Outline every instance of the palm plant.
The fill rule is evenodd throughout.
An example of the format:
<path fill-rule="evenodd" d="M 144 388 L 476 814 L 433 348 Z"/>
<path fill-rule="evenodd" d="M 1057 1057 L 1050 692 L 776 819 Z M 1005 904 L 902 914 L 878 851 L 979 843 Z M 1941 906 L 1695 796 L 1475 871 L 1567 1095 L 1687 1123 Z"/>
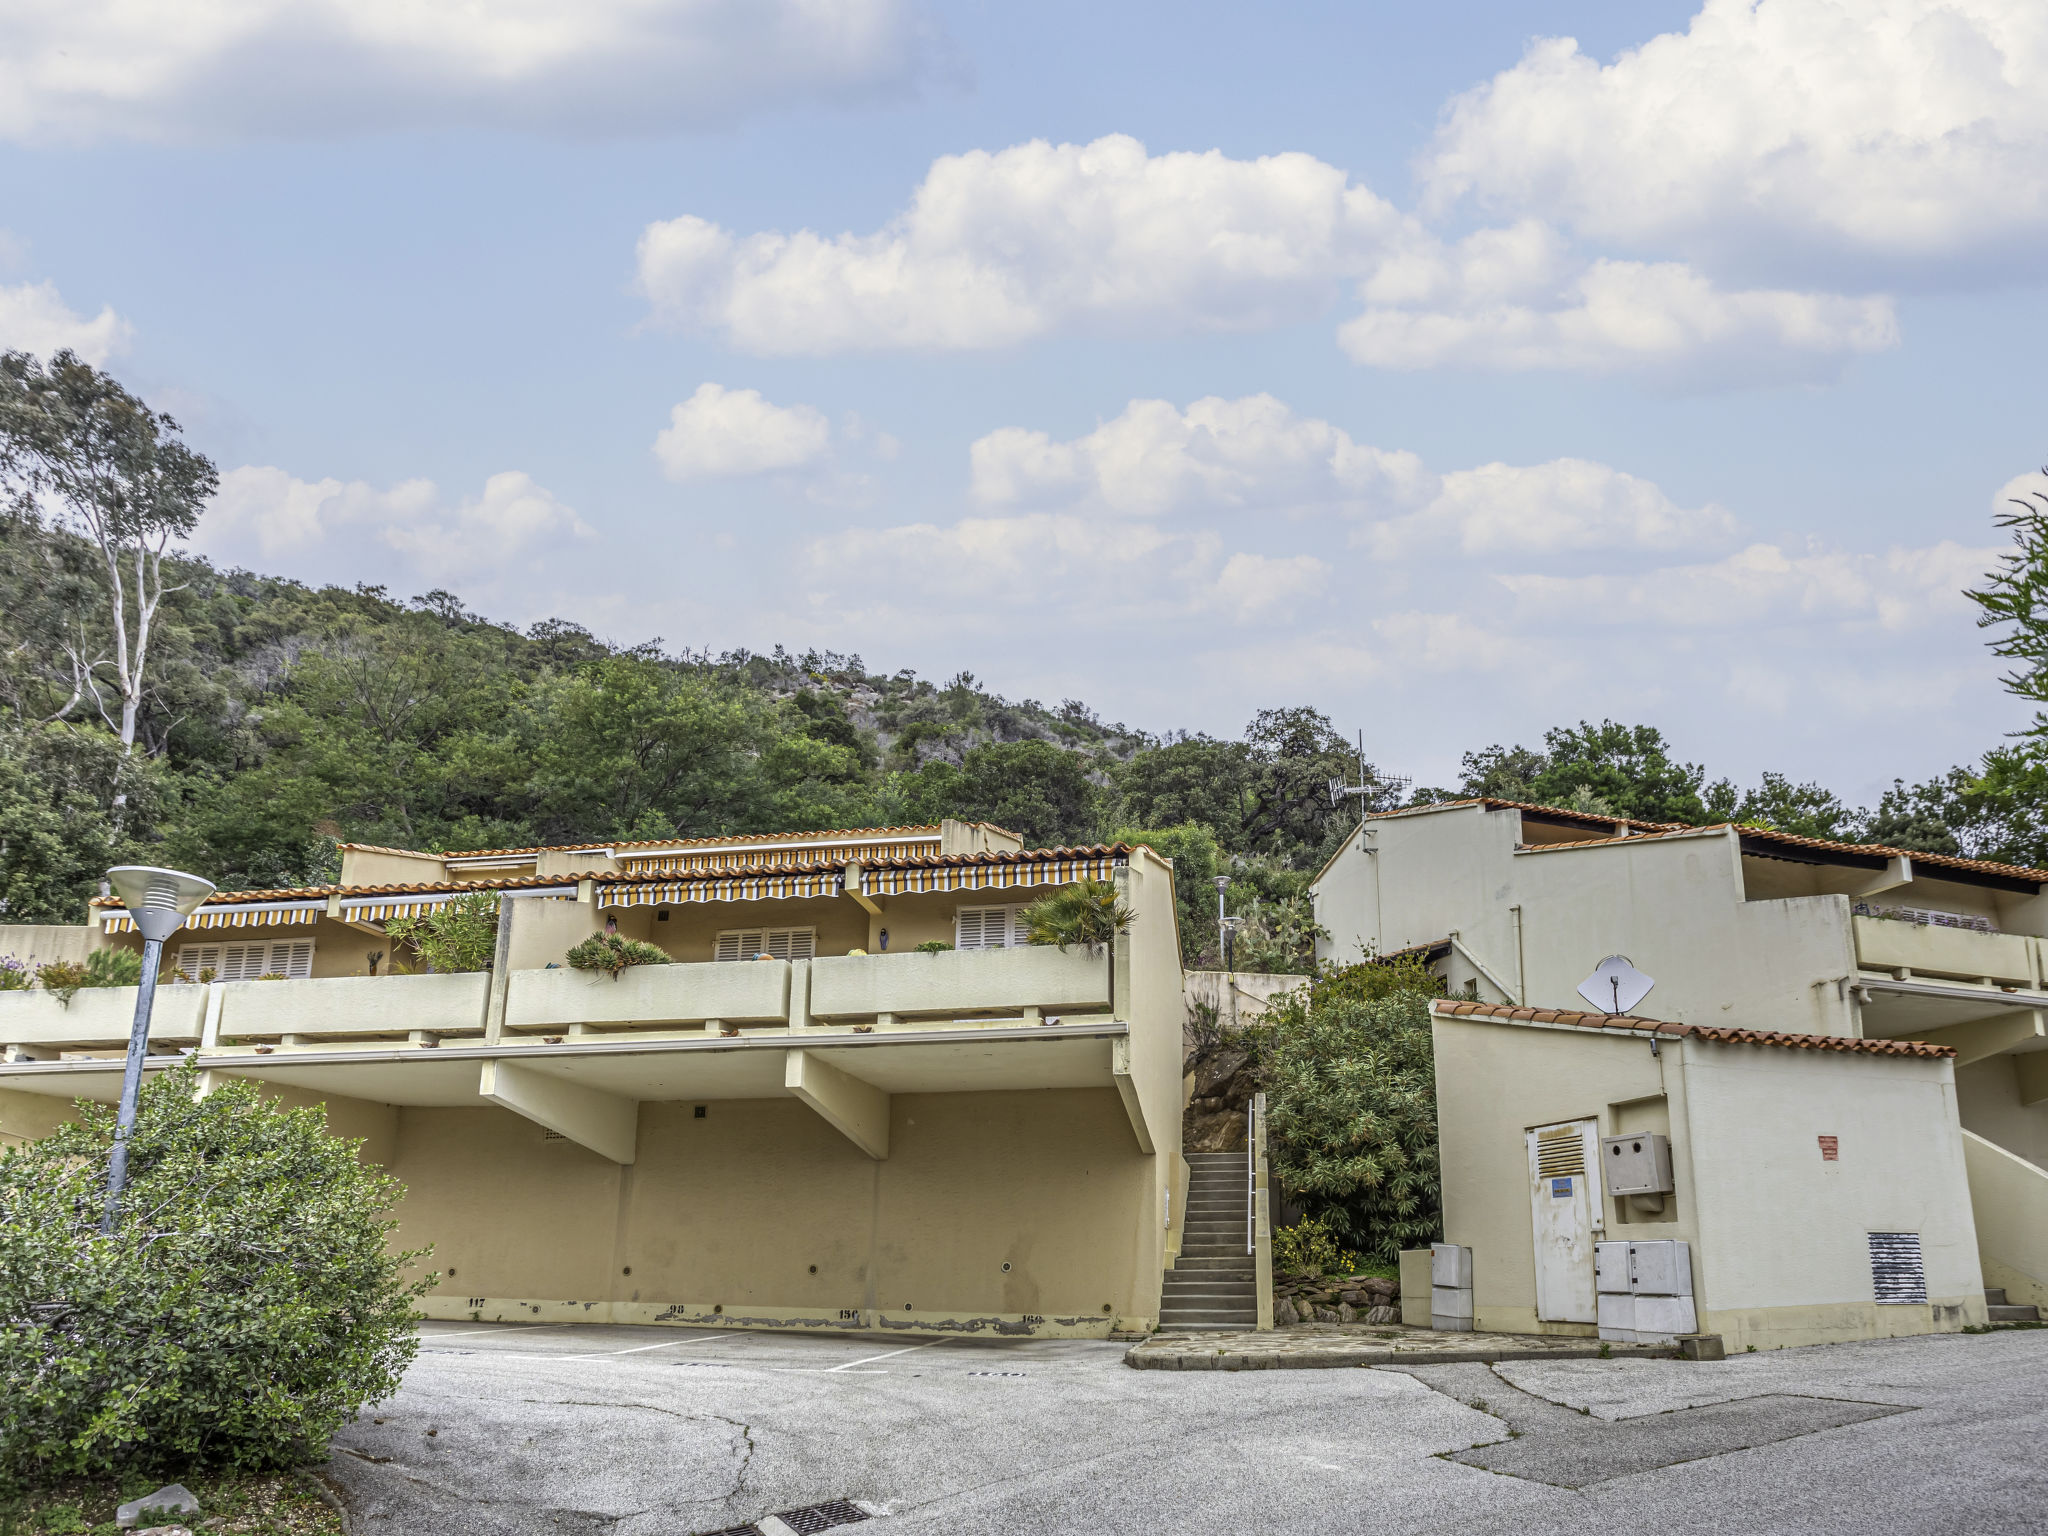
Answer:
<path fill-rule="evenodd" d="M 1063 950 L 1076 943 L 1092 947 L 1110 943 L 1134 921 L 1136 913 L 1121 901 L 1112 881 L 1085 879 L 1055 891 L 1026 907 L 1021 915 L 1029 942 L 1035 945 L 1056 945 Z"/>

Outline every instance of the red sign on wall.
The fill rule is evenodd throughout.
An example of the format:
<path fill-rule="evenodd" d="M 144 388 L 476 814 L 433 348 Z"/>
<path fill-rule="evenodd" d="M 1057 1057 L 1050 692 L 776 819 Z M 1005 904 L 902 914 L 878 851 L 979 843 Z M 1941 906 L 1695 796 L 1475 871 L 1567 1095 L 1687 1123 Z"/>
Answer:
<path fill-rule="evenodd" d="M 1837 1161 L 1839 1157 L 1839 1144 L 1837 1136 L 1824 1134 L 1818 1136 L 1818 1142 L 1822 1159 L 1826 1161 Z"/>

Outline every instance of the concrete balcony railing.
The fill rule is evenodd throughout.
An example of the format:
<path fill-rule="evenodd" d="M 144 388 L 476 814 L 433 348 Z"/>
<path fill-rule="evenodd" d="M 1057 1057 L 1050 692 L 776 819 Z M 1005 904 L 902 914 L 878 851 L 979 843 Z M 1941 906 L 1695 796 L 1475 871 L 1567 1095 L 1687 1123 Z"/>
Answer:
<path fill-rule="evenodd" d="M 570 1026 L 602 1027 L 700 1025 L 714 1020 L 733 1025 L 783 1024 L 788 1021 L 792 970 L 789 961 L 732 962 L 634 966 L 614 978 L 603 974 L 566 969 L 514 972 L 508 985 L 505 1026 L 509 1032 L 559 1031 Z"/>
<path fill-rule="evenodd" d="M 1035 1009 L 1053 1013 L 1109 1007 L 1111 963 L 1108 951 L 1036 947 L 820 958 L 811 963 L 809 1014 L 818 1020 L 873 1017 L 886 1014 L 901 1017 L 942 1017 L 974 1012 Z"/>
<path fill-rule="evenodd" d="M 101 1049 L 125 1047 L 132 1027 L 138 987 L 81 989 L 67 1006 L 54 994 L 40 989 L 0 993 L 0 1046 L 16 1045 L 70 1049 Z M 151 1041 L 170 1045 L 199 1043 L 208 988 L 192 987 L 159 987 L 151 1014 Z"/>
<path fill-rule="evenodd" d="M 501 989 L 504 1034 L 519 1038 L 593 1031 L 833 1026 L 988 1017 L 990 1022 L 1104 1011 L 1111 1005 L 1111 958 L 1106 950 L 1033 948 L 829 957 L 805 962 L 763 961 L 636 966 L 611 976 L 562 968 L 511 972 Z M 231 1051 L 408 1041 L 419 1045 L 480 1039 L 488 1030 L 491 978 L 486 972 L 232 982 L 159 987 L 151 1036 L 162 1047 L 196 1046 Z M 37 1055 L 118 1049 L 125 1045 L 135 1006 L 136 988 L 82 990 L 67 1008 L 46 991 L 0 994 L 0 1046 L 17 1045 Z"/>
<path fill-rule="evenodd" d="M 2037 940 L 2024 935 L 1988 933 L 1878 918 L 1852 917 L 1858 965 L 1864 968 L 1967 981 L 1987 980 L 2000 985 L 2031 987 L 2038 984 Z"/>
<path fill-rule="evenodd" d="M 402 1037 L 418 1031 L 439 1035 L 480 1034 L 484 1026 L 483 1010 L 488 977 L 480 972 L 262 981 L 252 980 L 220 983 L 221 1001 L 217 1040 L 223 1043 L 299 1036 L 314 1040 Z M 156 1007 L 160 1010 L 169 994 L 209 990 L 194 986 L 159 991 Z"/>

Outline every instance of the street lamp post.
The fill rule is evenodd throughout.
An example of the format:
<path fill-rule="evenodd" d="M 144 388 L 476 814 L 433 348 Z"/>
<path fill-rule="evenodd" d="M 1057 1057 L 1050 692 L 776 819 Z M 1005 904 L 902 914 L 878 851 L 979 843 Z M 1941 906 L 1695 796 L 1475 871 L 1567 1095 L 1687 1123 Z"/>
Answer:
<path fill-rule="evenodd" d="M 1219 960 L 1226 972 L 1231 969 L 1230 943 L 1230 921 L 1226 915 L 1226 892 L 1231 882 L 1230 876 L 1220 875 L 1214 881 L 1218 899 Z"/>
<path fill-rule="evenodd" d="M 211 882 L 186 873 L 147 866 L 123 866 L 108 870 L 107 877 L 144 940 L 139 990 L 126 1060 L 115 1139 L 110 1158 L 107 1197 L 101 1227 L 103 1233 L 113 1232 L 127 1172 L 128 1143 L 136 1115 L 154 997 L 163 943 L 215 888 Z"/>

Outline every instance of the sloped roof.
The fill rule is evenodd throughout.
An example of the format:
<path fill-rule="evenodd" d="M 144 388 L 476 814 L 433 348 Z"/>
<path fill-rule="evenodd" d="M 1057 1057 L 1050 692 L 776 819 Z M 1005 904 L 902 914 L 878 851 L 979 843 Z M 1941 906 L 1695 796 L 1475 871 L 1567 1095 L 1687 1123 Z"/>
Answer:
<path fill-rule="evenodd" d="M 1614 1015 L 1463 1000 L 1438 999 L 1431 1002 L 1432 1014 L 1448 1017 L 1473 1017 L 1513 1022 L 1560 1024 L 1592 1029 L 1620 1030 L 1723 1043 L 1859 1054 L 1937 1058 L 1954 1057 L 1955 1048 L 1918 1041 L 1775 1032 L 1736 1027 L 1677 1023 L 1630 1015 Z"/>

